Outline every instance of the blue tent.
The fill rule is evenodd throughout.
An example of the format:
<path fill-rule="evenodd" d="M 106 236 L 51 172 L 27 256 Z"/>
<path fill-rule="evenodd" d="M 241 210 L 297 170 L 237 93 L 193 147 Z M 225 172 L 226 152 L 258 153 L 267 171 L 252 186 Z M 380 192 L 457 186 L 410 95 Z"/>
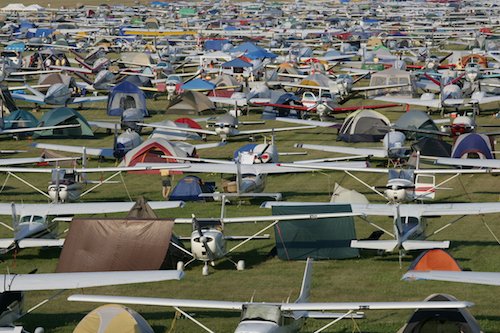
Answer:
<path fill-rule="evenodd" d="M 262 50 L 259 50 L 251 52 L 245 54 L 245 56 L 253 60 L 254 59 L 258 59 L 269 58 L 273 59 L 277 57 L 277 55 L 268 51 L 264 49 L 260 49 Z"/>
<path fill-rule="evenodd" d="M 24 42 L 13 42 L 11 43 L 5 47 L 5 50 L 17 52 L 24 52 L 26 47 L 26 46 Z"/>
<path fill-rule="evenodd" d="M 474 133 L 468 133 L 459 136 L 453 148 L 451 158 L 461 158 L 466 157 L 470 154 L 478 155 L 481 158 L 489 159 L 493 159 L 495 157 L 493 155 L 489 137 L 487 135 Z"/>
<path fill-rule="evenodd" d="M 130 109 L 137 109 L 141 111 L 145 116 L 149 116 L 146 106 L 146 100 L 144 92 L 140 88 L 134 84 L 127 81 L 123 81 L 112 89 L 108 97 L 107 114 L 111 116 L 121 116 L 125 110 Z"/>
<path fill-rule="evenodd" d="M 170 200 L 195 201 L 205 200 L 205 198 L 199 197 L 199 194 L 204 193 L 213 193 L 215 189 L 214 183 L 205 183 L 197 176 L 190 175 L 181 179 L 175 187 L 169 197 Z"/>
<path fill-rule="evenodd" d="M 211 90 L 215 89 L 216 85 L 208 81 L 201 79 L 197 78 L 190 81 L 182 85 L 182 89 L 185 90 Z"/>
<path fill-rule="evenodd" d="M 27 111 L 18 109 L 18 110 L 12 112 L 7 116 L 4 117 L 4 127 L 5 129 L 29 127 L 34 127 L 38 126 L 39 122 L 37 118 L 34 115 Z"/>
<path fill-rule="evenodd" d="M 234 59 L 222 64 L 222 68 L 245 68 L 252 67 L 253 65 L 239 58 L 236 58 Z"/>
<path fill-rule="evenodd" d="M 248 53 L 262 50 L 266 51 L 263 48 L 259 47 L 254 44 L 250 42 L 245 42 L 229 50 L 230 53 L 234 53 L 239 52 Z"/>

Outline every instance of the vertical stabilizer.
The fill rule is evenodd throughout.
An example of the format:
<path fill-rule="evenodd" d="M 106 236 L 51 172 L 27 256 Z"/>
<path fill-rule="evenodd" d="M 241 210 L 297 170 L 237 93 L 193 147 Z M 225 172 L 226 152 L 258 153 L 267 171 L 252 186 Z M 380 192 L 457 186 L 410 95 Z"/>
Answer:
<path fill-rule="evenodd" d="M 296 303 L 304 303 L 308 301 L 310 293 L 312 274 L 312 268 L 313 260 L 312 258 L 308 258 L 306 262 L 306 266 L 305 269 L 301 288 L 299 296 L 297 300 L 296 299 Z"/>

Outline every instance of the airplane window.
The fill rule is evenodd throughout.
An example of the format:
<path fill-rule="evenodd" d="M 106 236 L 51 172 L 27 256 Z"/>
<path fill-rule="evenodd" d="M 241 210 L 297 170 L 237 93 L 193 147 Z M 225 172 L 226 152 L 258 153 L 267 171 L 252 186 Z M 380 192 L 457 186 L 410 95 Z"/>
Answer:
<path fill-rule="evenodd" d="M 281 312 L 278 306 L 268 305 L 258 304 L 260 305 L 248 305 L 244 307 L 242 314 L 242 321 L 249 320 L 261 320 L 268 321 L 276 323 L 279 323 L 281 316 Z"/>

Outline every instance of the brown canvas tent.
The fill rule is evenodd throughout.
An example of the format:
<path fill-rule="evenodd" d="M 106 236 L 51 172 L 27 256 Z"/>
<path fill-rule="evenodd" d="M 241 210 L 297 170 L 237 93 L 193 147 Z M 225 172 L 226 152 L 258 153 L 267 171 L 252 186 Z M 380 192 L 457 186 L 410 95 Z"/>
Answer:
<path fill-rule="evenodd" d="M 168 114 L 196 115 L 202 112 L 207 110 L 211 110 L 215 109 L 215 106 L 211 100 L 205 95 L 199 92 L 195 91 L 188 90 L 181 95 L 178 103 L 169 106 L 166 110 Z"/>
<path fill-rule="evenodd" d="M 82 319 L 74 329 L 73 333 L 155 333 L 151 327 L 143 317 L 135 311 L 122 305 L 112 304 L 108 304 L 99 307 L 93 310 Z"/>
<path fill-rule="evenodd" d="M 160 269 L 165 260 L 169 246 L 174 223 L 170 220 L 159 219 L 89 219 L 82 218 L 73 220 L 58 262 L 56 272 L 115 271 L 142 270 L 151 270 Z"/>

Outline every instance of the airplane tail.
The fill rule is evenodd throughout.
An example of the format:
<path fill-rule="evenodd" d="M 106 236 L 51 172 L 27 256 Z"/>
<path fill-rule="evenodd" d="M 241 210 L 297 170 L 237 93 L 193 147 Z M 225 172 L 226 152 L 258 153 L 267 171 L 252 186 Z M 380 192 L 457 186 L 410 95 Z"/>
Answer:
<path fill-rule="evenodd" d="M 402 243 L 403 248 L 406 250 L 422 250 L 426 249 L 445 248 L 449 248 L 450 242 L 448 241 L 436 241 L 414 240 L 407 240 Z"/>
<path fill-rule="evenodd" d="M 299 296 L 295 302 L 296 303 L 303 303 L 307 302 L 309 298 L 311 285 L 312 275 L 312 268 L 313 260 L 312 258 L 308 258 L 306 262 L 306 266 L 305 269 L 301 288 Z"/>

